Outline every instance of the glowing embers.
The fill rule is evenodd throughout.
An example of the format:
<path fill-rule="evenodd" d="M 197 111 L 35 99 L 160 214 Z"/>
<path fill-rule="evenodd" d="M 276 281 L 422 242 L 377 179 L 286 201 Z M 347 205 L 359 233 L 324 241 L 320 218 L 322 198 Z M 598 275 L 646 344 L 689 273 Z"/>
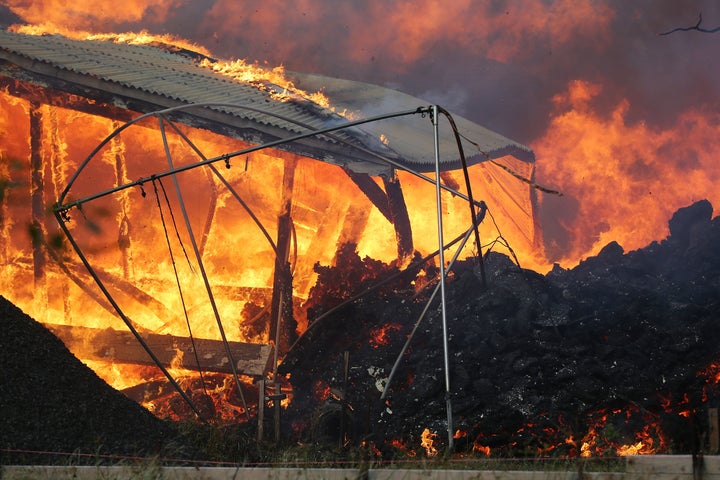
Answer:
<path fill-rule="evenodd" d="M 386 346 L 390 344 L 391 337 L 390 334 L 391 331 L 399 331 L 402 327 L 398 324 L 386 324 L 374 328 L 370 330 L 370 342 L 375 348 L 379 348 L 382 346 Z"/>

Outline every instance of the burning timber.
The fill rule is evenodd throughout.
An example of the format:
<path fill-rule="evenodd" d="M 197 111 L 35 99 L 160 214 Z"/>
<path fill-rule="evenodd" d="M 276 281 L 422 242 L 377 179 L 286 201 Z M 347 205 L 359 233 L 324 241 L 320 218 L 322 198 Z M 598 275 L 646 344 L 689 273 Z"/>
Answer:
<path fill-rule="evenodd" d="M 274 375 L 279 361 L 304 328 L 301 303 L 315 281 L 314 262 L 333 262 L 337 245 L 366 243 L 366 249 L 401 266 L 419 251 L 428 252 L 438 246 L 431 235 L 413 235 L 413 227 L 426 223 L 426 186 L 433 184 L 446 195 L 448 211 L 453 197 L 476 206 L 467 167 L 482 164 L 483 199 L 512 197 L 517 217 L 515 237 L 534 248 L 537 244 L 534 191 L 514 177 L 532 179 L 534 156 L 531 150 L 503 136 L 405 94 L 365 84 L 299 75 L 307 82 L 327 82 L 336 107 L 349 109 L 361 120 L 347 118 L 297 92 L 286 95 L 283 88 L 264 77 L 246 81 L 223 73 L 222 62 L 166 45 L 141 46 L 57 36 L 35 36 L 0 30 L 0 105 L 15 125 L 25 125 L 15 144 L 7 146 L 8 158 L 30 158 L 29 168 L 1 172 L 9 189 L 29 181 L 33 188 L 3 196 L 0 213 L 14 222 L 3 222 L 3 273 L 14 280 L 13 298 L 45 321 L 90 326 L 118 325 L 118 316 L 146 352 L 134 349 L 116 332 L 115 360 L 142 366 L 149 356 L 182 397 L 186 393 L 167 370 L 170 340 L 187 353 L 195 335 L 219 335 L 244 408 L 248 415 L 239 374 L 265 372 L 270 344 L 274 344 Z M 92 334 L 98 344 L 77 355 L 103 359 L 113 341 L 96 332 Z M 198 371 L 217 371 L 217 362 L 200 362 L 198 357 L 216 356 L 218 343 L 195 342 L 211 351 L 194 353 Z M 24 218 L 31 229 L 32 245 L 16 233 Z M 404 110 L 377 115 L 386 100 Z M 464 169 L 465 192 L 453 174 L 461 165 Z M 67 255 L 69 245 L 75 250 L 87 273 Z M 174 337 L 161 341 L 146 332 L 172 332 Z M 235 353 L 258 365 L 240 367 Z M 64 339 L 87 332 L 80 327 L 76 333 L 65 328 Z M 463 213 L 453 219 L 466 227 Z M 47 221 L 52 209 L 58 224 Z M 147 340 L 159 341 L 157 353 Z M 113 372 L 102 371 L 105 377 L 117 379 Z M 271 293 L 261 299 L 258 287 Z M 400 123 L 375 124 L 393 118 Z M 188 396 L 185 401 L 200 416 Z M 431 171 L 442 183 L 426 176 Z M 181 355 L 186 367 L 191 356 Z M 101 307 L 91 314 L 87 306 Z"/>
<path fill-rule="evenodd" d="M 156 365 L 130 332 L 74 326 L 46 324 L 46 327 L 71 348 L 77 343 L 89 345 L 81 350 L 86 353 L 86 359 L 140 365 Z M 164 366 L 196 370 L 200 369 L 209 372 L 234 373 L 223 345 L 221 341 L 144 333 L 146 342 Z M 235 368 L 238 374 L 256 377 L 262 377 L 270 370 L 273 353 L 273 346 L 243 342 L 228 342 L 231 355 L 235 362 Z M 197 363 L 194 356 L 196 350 L 202 354 L 201 365 Z"/>

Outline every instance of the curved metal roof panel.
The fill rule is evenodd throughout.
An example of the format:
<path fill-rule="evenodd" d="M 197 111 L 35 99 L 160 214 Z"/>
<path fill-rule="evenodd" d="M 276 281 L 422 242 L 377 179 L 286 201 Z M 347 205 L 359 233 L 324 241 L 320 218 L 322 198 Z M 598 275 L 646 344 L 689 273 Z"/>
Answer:
<path fill-rule="evenodd" d="M 297 102 L 282 102 L 272 98 L 268 91 L 273 86 L 263 89 L 250 83 L 242 83 L 203 67 L 183 55 L 167 52 L 158 47 L 114 43 L 107 41 L 85 40 L 75 40 L 57 35 L 27 35 L 0 30 L 0 48 L 3 52 L 27 59 L 30 63 L 22 67 L 31 69 L 38 64 L 44 64 L 57 70 L 71 72 L 184 103 L 213 102 L 227 102 L 262 105 L 269 112 L 277 111 L 307 125 L 321 126 L 316 109 Z M 273 125 L 291 132 L 305 131 L 294 123 L 271 117 L 263 118 L 254 115 L 256 121 Z"/>
<path fill-rule="evenodd" d="M 158 110 L 185 104 L 208 103 L 231 103 L 260 109 L 267 113 L 218 107 L 204 118 L 205 124 L 221 124 L 241 134 L 239 138 L 268 141 L 280 139 L 308 132 L 307 128 L 320 129 L 346 121 L 343 117 L 308 100 L 294 97 L 285 102 L 272 93 L 282 93 L 282 88 L 268 82 L 240 82 L 202 66 L 196 60 L 198 54 L 186 55 L 155 46 L 127 44 L 96 40 L 76 40 L 57 35 L 30 35 L 0 30 L 0 60 L 15 65 L 39 78 L 59 81 L 85 89 L 91 89 L 144 103 Z M 286 148 L 299 154 L 338 164 L 353 170 L 372 174 L 387 173 L 392 169 L 381 157 L 388 158 L 417 171 L 431 171 L 434 164 L 431 130 L 417 120 L 404 118 L 392 123 L 370 123 L 302 141 Z M 324 91 L 338 111 L 343 108 L 361 115 L 377 115 L 383 108 L 410 109 L 428 106 L 422 100 L 382 87 L 321 76 L 297 74 L 295 84 L 309 91 Z M 483 154 L 470 154 L 469 161 L 473 163 L 510 154 L 526 162 L 533 161 L 532 150 L 467 120 L 458 118 L 457 123 L 460 130 L 480 146 Z M 441 138 L 444 154 L 441 159 L 443 169 L 457 168 L 459 163 L 452 133 L 445 129 Z"/>
<path fill-rule="evenodd" d="M 422 100 L 390 88 L 354 81 L 318 75 L 292 72 L 288 74 L 297 86 L 308 90 L 321 89 L 336 108 L 344 109 L 351 115 L 361 117 L 374 115 L 391 110 L 403 110 L 422 104 Z M 428 171 L 434 167 L 435 160 L 432 139 L 428 137 L 428 127 L 414 118 L 399 118 L 390 123 L 376 123 L 364 125 L 362 129 L 374 136 L 384 136 L 387 146 L 420 171 Z M 526 163 L 533 163 L 535 159 L 533 150 L 504 136 L 457 115 L 451 115 L 462 139 L 463 147 L 468 163 L 472 164 L 505 156 L 512 156 Z M 447 169 L 460 168 L 455 137 L 447 124 L 441 121 L 440 144 L 441 163 Z"/>

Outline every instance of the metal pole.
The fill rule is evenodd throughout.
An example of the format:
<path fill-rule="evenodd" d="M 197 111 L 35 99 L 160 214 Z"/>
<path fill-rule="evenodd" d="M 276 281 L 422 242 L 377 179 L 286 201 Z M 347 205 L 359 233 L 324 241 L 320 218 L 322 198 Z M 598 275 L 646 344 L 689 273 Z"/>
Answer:
<path fill-rule="evenodd" d="M 403 357 L 409 346 L 416 332 L 440 289 L 442 282 L 439 281 L 433 290 L 426 304 L 408 337 L 398 356 L 388 377 L 381 395 L 381 400 L 385 400 L 389 392 L 392 381 Z M 475 227 L 471 226 L 466 232 L 461 242 L 451 260 L 448 264 L 446 271 L 450 270 L 464 248 Z"/>
<path fill-rule="evenodd" d="M 443 345 L 445 380 L 448 441 L 448 450 L 452 451 L 454 447 L 452 413 L 450 390 L 450 379 L 449 362 L 446 305 L 444 247 L 441 192 L 439 144 L 439 132 L 438 109 L 437 105 L 433 105 L 432 110 L 432 119 L 434 130 L 435 170 L 436 201 L 437 207 L 437 221 L 439 253 L 440 275 L 441 307 L 443 334 Z"/>
<path fill-rule="evenodd" d="M 248 422 L 250 421 L 250 416 L 237 371 L 237 367 L 228 343 L 226 335 L 209 281 L 193 231 L 189 216 L 186 208 L 179 182 L 175 173 L 173 173 L 172 178 L 187 230 L 200 271 L 208 296 L 209 301 L 213 311 L 231 368 L 233 376 Z M 162 116 L 158 117 L 160 131 L 166 156 L 170 169 L 173 171 L 174 167 L 165 129 L 164 120 Z"/>

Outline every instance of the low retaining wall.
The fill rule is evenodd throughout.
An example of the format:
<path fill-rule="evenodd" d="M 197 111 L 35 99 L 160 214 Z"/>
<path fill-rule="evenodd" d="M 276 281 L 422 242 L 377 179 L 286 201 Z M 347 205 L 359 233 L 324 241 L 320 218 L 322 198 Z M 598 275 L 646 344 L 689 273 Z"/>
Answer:
<path fill-rule="evenodd" d="M 371 469 L 364 473 L 355 469 L 286 468 L 168 467 L 146 465 L 134 466 L 0 466 L 0 480 L 54 479 L 63 480 L 122 480 L 129 479 L 198 480 L 401 480 L 417 479 L 430 480 L 578 480 L 578 471 L 497 471 L 453 470 Z M 627 457 L 626 472 L 585 472 L 582 480 L 720 480 L 720 456 L 696 457 L 694 466 L 692 456 L 647 455 Z"/>

